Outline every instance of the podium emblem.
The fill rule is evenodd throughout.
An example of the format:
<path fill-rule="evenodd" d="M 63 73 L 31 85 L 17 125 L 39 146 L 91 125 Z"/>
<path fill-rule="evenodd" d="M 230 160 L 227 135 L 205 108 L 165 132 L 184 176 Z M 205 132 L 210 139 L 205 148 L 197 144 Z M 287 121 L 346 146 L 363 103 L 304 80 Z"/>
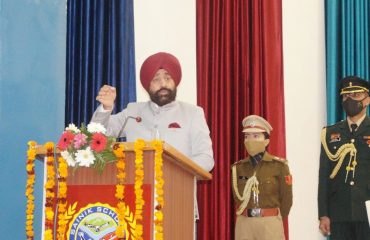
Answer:
<path fill-rule="evenodd" d="M 114 207 L 113 207 L 108 204 L 99 203 L 89 204 L 86 206 L 81 208 L 78 212 L 74 214 L 69 224 L 67 235 L 67 240 L 102 240 L 115 239 L 116 237 L 115 233 L 118 223 L 118 217 Z M 126 233 L 124 239 L 128 239 Z"/>

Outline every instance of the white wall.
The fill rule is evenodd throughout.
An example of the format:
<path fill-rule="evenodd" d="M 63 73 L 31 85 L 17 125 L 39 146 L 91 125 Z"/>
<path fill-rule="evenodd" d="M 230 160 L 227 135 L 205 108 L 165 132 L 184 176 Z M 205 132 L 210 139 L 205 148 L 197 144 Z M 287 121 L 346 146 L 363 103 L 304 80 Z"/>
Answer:
<path fill-rule="evenodd" d="M 292 209 L 289 217 L 290 235 L 290 240 L 309 240 L 324 239 L 319 232 L 317 216 L 317 194 L 320 140 L 321 128 L 326 124 L 325 68 L 325 32 L 324 9 L 324 0 L 283 0 L 283 7 L 284 76 L 285 90 L 286 129 L 287 145 L 287 156 L 293 176 L 293 192 L 294 200 Z"/>
<path fill-rule="evenodd" d="M 196 104 L 196 21 L 195 0 L 191 1 L 177 0 L 142 0 L 138 1 L 134 1 L 135 41 L 136 68 L 137 90 L 137 101 L 148 101 L 148 95 L 141 85 L 140 80 L 140 68 L 144 60 L 149 56 L 157 52 L 163 51 L 168 52 L 176 56 L 179 60 L 182 67 L 182 80 L 179 86 L 177 94 L 177 99 L 191 103 Z"/>

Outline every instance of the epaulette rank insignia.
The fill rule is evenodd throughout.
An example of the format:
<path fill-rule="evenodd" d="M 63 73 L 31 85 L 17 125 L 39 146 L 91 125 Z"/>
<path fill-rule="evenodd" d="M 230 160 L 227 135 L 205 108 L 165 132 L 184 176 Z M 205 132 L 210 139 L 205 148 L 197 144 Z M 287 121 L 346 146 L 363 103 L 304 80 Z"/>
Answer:
<path fill-rule="evenodd" d="M 286 159 L 275 156 L 274 155 L 273 160 L 275 160 L 281 162 L 285 164 L 288 164 L 288 161 Z"/>
<path fill-rule="evenodd" d="M 337 142 L 341 141 L 341 137 L 340 133 L 332 133 L 330 136 L 330 143 Z"/>
<path fill-rule="evenodd" d="M 241 164 L 242 162 L 242 160 L 240 160 L 232 164 L 232 166 Z"/>

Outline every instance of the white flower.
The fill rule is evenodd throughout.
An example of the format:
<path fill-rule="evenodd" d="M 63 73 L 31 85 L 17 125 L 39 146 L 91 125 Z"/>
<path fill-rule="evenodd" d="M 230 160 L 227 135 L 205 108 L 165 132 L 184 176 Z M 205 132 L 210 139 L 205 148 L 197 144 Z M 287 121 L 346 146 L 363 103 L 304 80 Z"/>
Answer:
<path fill-rule="evenodd" d="M 75 155 L 76 159 L 76 162 L 79 163 L 79 166 L 83 166 L 88 167 L 95 162 L 95 158 L 89 146 L 84 150 L 78 150 Z"/>
<path fill-rule="evenodd" d="M 66 131 L 71 131 L 75 133 L 80 133 L 80 130 L 72 123 L 67 126 L 69 127 L 66 127 Z"/>
<path fill-rule="evenodd" d="M 63 151 L 62 150 L 61 155 L 66 161 L 68 166 L 75 167 L 76 163 L 76 162 L 71 154 L 67 151 Z"/>
<path fill-rule="evenodd" d="M 87 127 L 88 132 L 93 133 L 100 133 L 104 134 L 106 133 L 106 129 L 105 128 L 102 124 L 98 123 L 96 123 L 92 122 L 88 124 Z"/>

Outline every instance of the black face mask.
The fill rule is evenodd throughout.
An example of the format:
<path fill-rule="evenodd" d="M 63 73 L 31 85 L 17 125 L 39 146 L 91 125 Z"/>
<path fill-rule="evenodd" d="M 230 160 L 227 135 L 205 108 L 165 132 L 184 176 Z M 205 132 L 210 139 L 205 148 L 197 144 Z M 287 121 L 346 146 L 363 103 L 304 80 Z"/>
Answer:
<path fill-rule="evenodd" d="M 357 115 L 362 111 L 364 107 L 362 102 L 366 97 L 361 100 L 355 100 L 349 97 L 346 100 L 342 102 L 342 105 L 346 113 L 349 117 L 352 117 Z"/>

